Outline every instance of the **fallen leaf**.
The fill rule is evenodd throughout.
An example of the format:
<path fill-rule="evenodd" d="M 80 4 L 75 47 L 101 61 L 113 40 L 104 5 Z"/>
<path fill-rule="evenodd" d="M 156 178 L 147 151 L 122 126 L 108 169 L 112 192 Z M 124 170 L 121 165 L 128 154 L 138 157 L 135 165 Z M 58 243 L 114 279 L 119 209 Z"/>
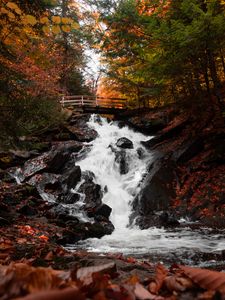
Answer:
<path fill-rule="evenodd" d="M 16 298 L 15 300 L 75 300 L 73 299 L 85 300 L 85 296 L 76 288 L 66 288 L 68 289 L 58 290 L 47 291 L 43 292 L 44 291 L 37 293 L 28 295 L 28 296 L 20 298 Z"/>
<path fill-rule="evenodd" d="M 137 299 L 142 300 L 148 299 L 151 300 L 163 300 L 164 298 L 160 296 L 154 295 L 147 290 L 144 286 L 139 283 L 136 283 L 134 290 L 134 293 Z"/>
<path fill-rule="evenodd" d="M 90 285 L 93 281 L 93 277 L 91 276 L 95 273 L 100 273 L 102 274 L 107 273 L 111 274 L 116 272 L 116 266 L 114 262 L 112 262 L 110 263 L 97 266 L 86 267 L 78 269 L 76 274 L 76 278 L 82 282 L 84 286 L 85 285 Z"/>
<path fill-rule="evenodd" d="M 164 283 L 168 290 L 172 292 L 174 291 L 179 292 L 185 291 L 185 290 L 190 288 L 193 287 L 193 283 L 191 279 L 174 275 L 175 276 L 169 276 L 165 278 Z"/>
<path fill-rule="evenodd" d="M 218 291 L 222 293 L 225 293 L 225 273 L 213 271 L 205 269 L 189 267 L 190 266 L 179 266 L 179 267 L 184 273 L 187 276 L 202 288 L 206 289 L 207 290 Z"/>
<path fill-rule="evenodd" d="M 159 291 L 162 286 L 163 283 L 168 273 L 168 270 L 162 264 L 158 264 L 156 268 L 156 274 L 154 279 L 151 283 L 150 281 L 148 288 L 150 292 L 154 294 L 158 294 Z"/>

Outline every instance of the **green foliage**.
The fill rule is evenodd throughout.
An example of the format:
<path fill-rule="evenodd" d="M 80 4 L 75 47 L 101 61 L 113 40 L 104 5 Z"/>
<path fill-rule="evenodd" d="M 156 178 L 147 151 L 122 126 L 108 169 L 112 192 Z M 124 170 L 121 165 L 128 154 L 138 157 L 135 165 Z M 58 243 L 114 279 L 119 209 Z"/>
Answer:
<path fill-rule="evenodd" d="M 143 5 L 134 0 L 119 1 L 115 11 L 101 16 L 101 20 L 107 27 L 106 33 L 102 38 L 101 49 L 105 59 L 108 76 L 116 82 L 119 89 L 127 92 L 127 96 L 135 90 L 135 97 L 139 102 L 148 101 L 152 103 L 164 96 L 165 101 L 176 101 L 184 97 L 213 92 L 217 95 L 225 74 L 223 53 L 225 48 L 225 21 L 224 6 L 220 0 L 203 1 L 199 0 L 153 1 L 142 1 Z"/>
<path fill-rule="evenodd" d="M 42 99 L 30 98 L 23 98 L 16 102 L 12 99 L 7 99 L 1 96 L 0 101 L 0 145 L 6 147 L 11 147 L 17 145 L 19 136 L 23 136 L 25 135 L 34 133 L 44 129 L 58 124 L 63 121 L 63 116 L 61 113 L 59 105 L 56 100 L 43 98 Z"/>

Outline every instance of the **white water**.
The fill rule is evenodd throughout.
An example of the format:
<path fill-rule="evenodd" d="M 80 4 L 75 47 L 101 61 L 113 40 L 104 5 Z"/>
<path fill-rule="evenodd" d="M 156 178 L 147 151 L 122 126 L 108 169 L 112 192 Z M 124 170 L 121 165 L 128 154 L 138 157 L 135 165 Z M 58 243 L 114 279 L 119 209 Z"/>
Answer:
<path fill-rule="evenodd" d="M 203 251 L 208 252 L 219 251 L 225 249 L 225 242 L 224 235 L 220 234 L 211 234 L 210 230 L 206 229 L 201 231 L 192 231 L 186 223 L 186 228 L 179 229 L 175 231 L 169 231 L 164 229 L 152 228 L 145 230 L 141 230 L 136 227 L 127 227 L 131 210 L 131 203 L 136 195 L 139 191 L 139 184 L 145 174 L 148 163 L 153 159 L 153 155 L 145 150 L 144 158 L 138 159 L 137 148 L 141 147 L 141 141 L 148 140 L 149 138 L 140 133 L 134 132 L 126 127 L 120 128 L 114 123 L 108 123 L 106 119 L 101 119 L 101 124 L 95 120 L 95 116 L 92 116 L 89 122 L 89 126 L 98 132 L 98 136 L 92 143 L 92 149 L 88 154 L 86 158 L 76 163 L 81 166 L 82 171 L 90 170 L 96 175 L 96 182 L 102 186 L 102 190 L 106 185 L 108 190 L 103 197 L 103 202 L 109 205 L 112 209 L 111 220 L 115 228 L 113 233 L 100 239 L 89 239 L 71 247 L 71 249 L 78 248 L 84 248 L 90 251 L 103 253 L 110 252 L 117 252 L 125 254 L 135 254 L 160 253 L 192 251 Z M 118 164 L 115 161 L 115 155 L 112 151 L 109 145 L 115 145 L 117 140 L 121 137 L 126 137 L 133 141 L 134 149 L 127 149 L 126 151 L 130 161 L 128 174 L 120 175 Z"/>

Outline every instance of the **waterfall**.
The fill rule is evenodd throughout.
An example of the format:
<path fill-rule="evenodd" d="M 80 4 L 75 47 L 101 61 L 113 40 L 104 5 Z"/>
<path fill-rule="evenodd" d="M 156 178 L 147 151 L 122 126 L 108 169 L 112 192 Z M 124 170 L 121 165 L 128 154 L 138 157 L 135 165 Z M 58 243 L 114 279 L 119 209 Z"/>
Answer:
<path fill-rule="evenodd" d="M 152 154 L 142 147 L 141 142 L 149 139 L 149 137 L 134 131 L 125 126 L 121 128 L 114 122 L 108 122 L 107 119 L 98 117 L 94 115 L 90 119 L 88 125 L 98 133 L 98 137 L 90 143 L 92 148 L 85 158 L 76 163 L 81 167 L 81 171 L 92 171 L 95 175 L 96 183 L 100 184 L 105 193 L 102 201 L 112 208 L 111 220 L 115 228 L 113 233 L 100 239 L 94 238 L 82 241 L 75 245 L 70 245 L 69 249 L 84 248 L 90 251 L 105 253 L 106 252 L 121 252 L 124 254 L 145 254 L 151 251 L 151 253 L 164 253 L 182 251 L 201 251 L 210 252 L 222 250 L 225 240 L 223 234 L 210 234 L 210 230 L 204 229 L 204 231 L 196 230 L 193 235 L 193 231 L 188 227 L 182 227 L 175 230 L 166 230 L 162 228 L 152 228 L 145 230 L 141 230 L 134 226 L 129 227 L 129 217 L 131 213 L 131 204 L 134 198 L 138 194 L 140 187 L 140 183 L 146 173 L 149 162 L 154 159 Z M 126 174 L 121 175 L 119 165 L 115 158 L 115 153 L 112 149 L 116 144 L 117 140 L 122 137 L 130 139 L 133 143 L 133 149 L 126 149 L 126 158 L 128 161 L 129 169 Z M 139 157 L 138 150 L 141 147 L 142 157 Z"/>
<path fill-rule="evenodd" d="M 149 139 L 149 138 L 140 133 L 134 132 L 128 129 L 128 127 L 119 128 L 114 122 L 107 122 L 107 120 L 103 118 L 97 121 L 93 114 L 89 122 L 89 126 L 98 132 L 98 136 L 92 143 L 92 149 L 85 159 L 77 163 L 81 168 L 82 171 L 92 171 L 95 175 L 96 179 L 96 183 L 100 184 L 107 192 L 105 193 L 102 202 L 112 207 L 111 219 L 116 231 L 124 230 L 127 226 L 129 221 L 129 217 L 131 213 L 131 208 L 130 204 L 134 197 L 138 192 L 138 185 L 146 171 L 148 163 L 152 155 L 143 149 L 143 158 L 139 159 L 137 150 L 141 147 L 141 141 Z M 115 154 L 110 147 L 114 147 L 118 139 L 124 137 L 132 140 L 134 148 L 132 149 L 126 149 L 126 159 L 129 165 L 129 170 L 127 174 L 122 175 L 120 174 L 119 165 L 115 158 Z"/>

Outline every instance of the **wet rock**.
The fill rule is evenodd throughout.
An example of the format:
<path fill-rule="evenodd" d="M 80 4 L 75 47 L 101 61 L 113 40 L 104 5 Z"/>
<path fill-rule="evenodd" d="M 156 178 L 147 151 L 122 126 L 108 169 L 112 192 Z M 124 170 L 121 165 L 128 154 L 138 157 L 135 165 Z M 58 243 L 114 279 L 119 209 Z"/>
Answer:
<path fill-rule="evenodd" d="M 96 215 L 100 215 L 108 219 L 111 213 L 112 209 L 111 207 L 110 207 L 106 204 L 102 204 L 101 206 L 96 209 L 95 214 Z"/>
<path fill-rule="evenodd" d="M 45 173 L 41 174 L 37 174 L 32 177 L 28 182 L 29 185 L 36 187 L 41 197 L 45 199 L 43 200 L 49 200 L 45 198 L 47 198 L 56 200 L 61 193 L 62 193 L 62 189 L 60 181 L 60 175 L 49 173 Z"/>
<path fill-rule="evenodd" d="M 103 203 L 101 202 L 103 195 L 103 193 L 100 185 L 93 182 L 93 173 L 89 172 L 87 173 L 86 173 L 81 177 L 86 181 L 79 187 L 78 192 L 81 193 L 85 194 L 84 206 L 84 210 L 88 210 L 99 206 Z"/>
<path fill-rule="evenodd" d="M 131 149 L 133 148 L 133 144 L 132 141 L 131 141 L 125 137 L 121 137 L 123 138 L 118 139 L 116 143 L 116 146 L 124 149 Z"/>
<path fill-rule="evenodd" d="M 73 244 L 79 241 L 79 240 L 83 240 L 89 238 L 100 238 L 104 236 L 104 235 L 108 235 L 112 233 L 114 229 L 114 226 L 110 223 L 112 222 L 104 223 L 92 223 L 86 222 L 88 223 L 80 223 L 78 224 L 74 227 L 70 227 L 70 229 L 66 229 L 63 233 L 63 235 L 61 238 L 57 239 L 57 243 L 61 244 L 62 245 Z"/>
<path fill-rule="evenodd" d="M 129 171 L 129 165 L 127 159 L 127 155 L 125 151 L 126 150 L 121 150 L 123 151 L 117 151 L 115 155 L 115 161 L 118 162 L 119 166 L 120 174 L 127 174 Z"/>
<path fill-rule="evenodd" d="M 18 211 L 20 214 L 27 216 L 33 216 L 38 214 L 38 210 L 35 208 L 31 206 L 26 204 L 27 205 L 22 206 Z"/>
<path fill-rule="evenodd" d="M 52 143 L 53 147 L 53 150 L 60 151 L 58 152 L 74 153 L 74 152 L 76 153 L 80 151 L 83 147 L 82 143 L 77 141 L 69 140 L 62 142 L 54 142 Z"/>
<path fill-rule="evenodd" d="M 77 184 L 81 179 L 81 170 L 79 166 L 74 166 L 72 169 L 67 172 L 62 176 L 61 181 L 63 185 L 66 185 L 68 191 L 69 190 L 72 188 L 75 188 Z"/>
<path fill-rule="evenodd" d="M 104 236 L 105 235 L 109 235 L 113 232 L 114 228 L 114 227 L 111 222 L 103 223 L 104 222 L 100 223 L 95 222 L 97 223 L 91 224 L 89 222 L 88 226 L 88 230 L 86 234 L 87 238 L 100 238 Z"/>
<path fill-rule="evenodd" d="M 69 125 L 65 126 L 65 127 L 70 133 L 72 138 L 80 142 L 89 142 L 93 140 L 97 137 L 97 132 L 89 127 L 88 126 L 87 122 L 89 121 L 90 117 L 90 115 L 86 114 L 82 115 L 73 115 L 71 119 L 70 120 Z"/>
<path fill-rule="evenodd" d="M 70 193 L 61 197 L 61 201 L 62 201 L 66 204 L 73 204 L 79 201 L 80 199 L 80 194 L 76 193 Z"/>
<path fill-rule="evenodd" d="M 169 159 L 160 158 L 155 160 L 155 161 L 151 166 L 149 173 L 146 178 L 142 184 L 143 186 L 141 191 L 135 199 L 133 204 L 133 208 L 137 215 L 146 216 L 150 215 L 156 211 L 162 211 L 166 210 L 170 207 L 171 201 L 175 195 L 174 184 L 174 180 L 176 180 L 176 177 L 174 173 L 174 162 Z"/>
<path fill-rule="evenodd" d="M 43 171 L 48 168 L 48 164 L 51 160 L 54 155 L 52 152 L 47 152 L 36 158 L 26 161 L 21 171 L 21 176 L 20 176 L 22 181 L 31 176 L 41 171 Z"/>
<path fill-rule="evenodd" d="M 139 159 L 143 159 L 144 157 L 145 152 L 143 148 L 139 147 L 137 150 L 137 152 Z"/>
<path fill-rule="evenodd" d="M 63 168 L 70 158 L 70 153 L 66 152 L 56 152 L 56 153 L 53 157 L 48 164 L 48 171 L 56 174 L 61 173 L 61 172 Z"/>
<path fill-rule="evenodd" d="M 163 212 L 163 213 L 159 215 L 159 217 L 161 221 L 163 226 L 166 227 L 175 227 L 180 225 L 180 224 L 176 217 L 172 214 L 168 212 Z"/>

